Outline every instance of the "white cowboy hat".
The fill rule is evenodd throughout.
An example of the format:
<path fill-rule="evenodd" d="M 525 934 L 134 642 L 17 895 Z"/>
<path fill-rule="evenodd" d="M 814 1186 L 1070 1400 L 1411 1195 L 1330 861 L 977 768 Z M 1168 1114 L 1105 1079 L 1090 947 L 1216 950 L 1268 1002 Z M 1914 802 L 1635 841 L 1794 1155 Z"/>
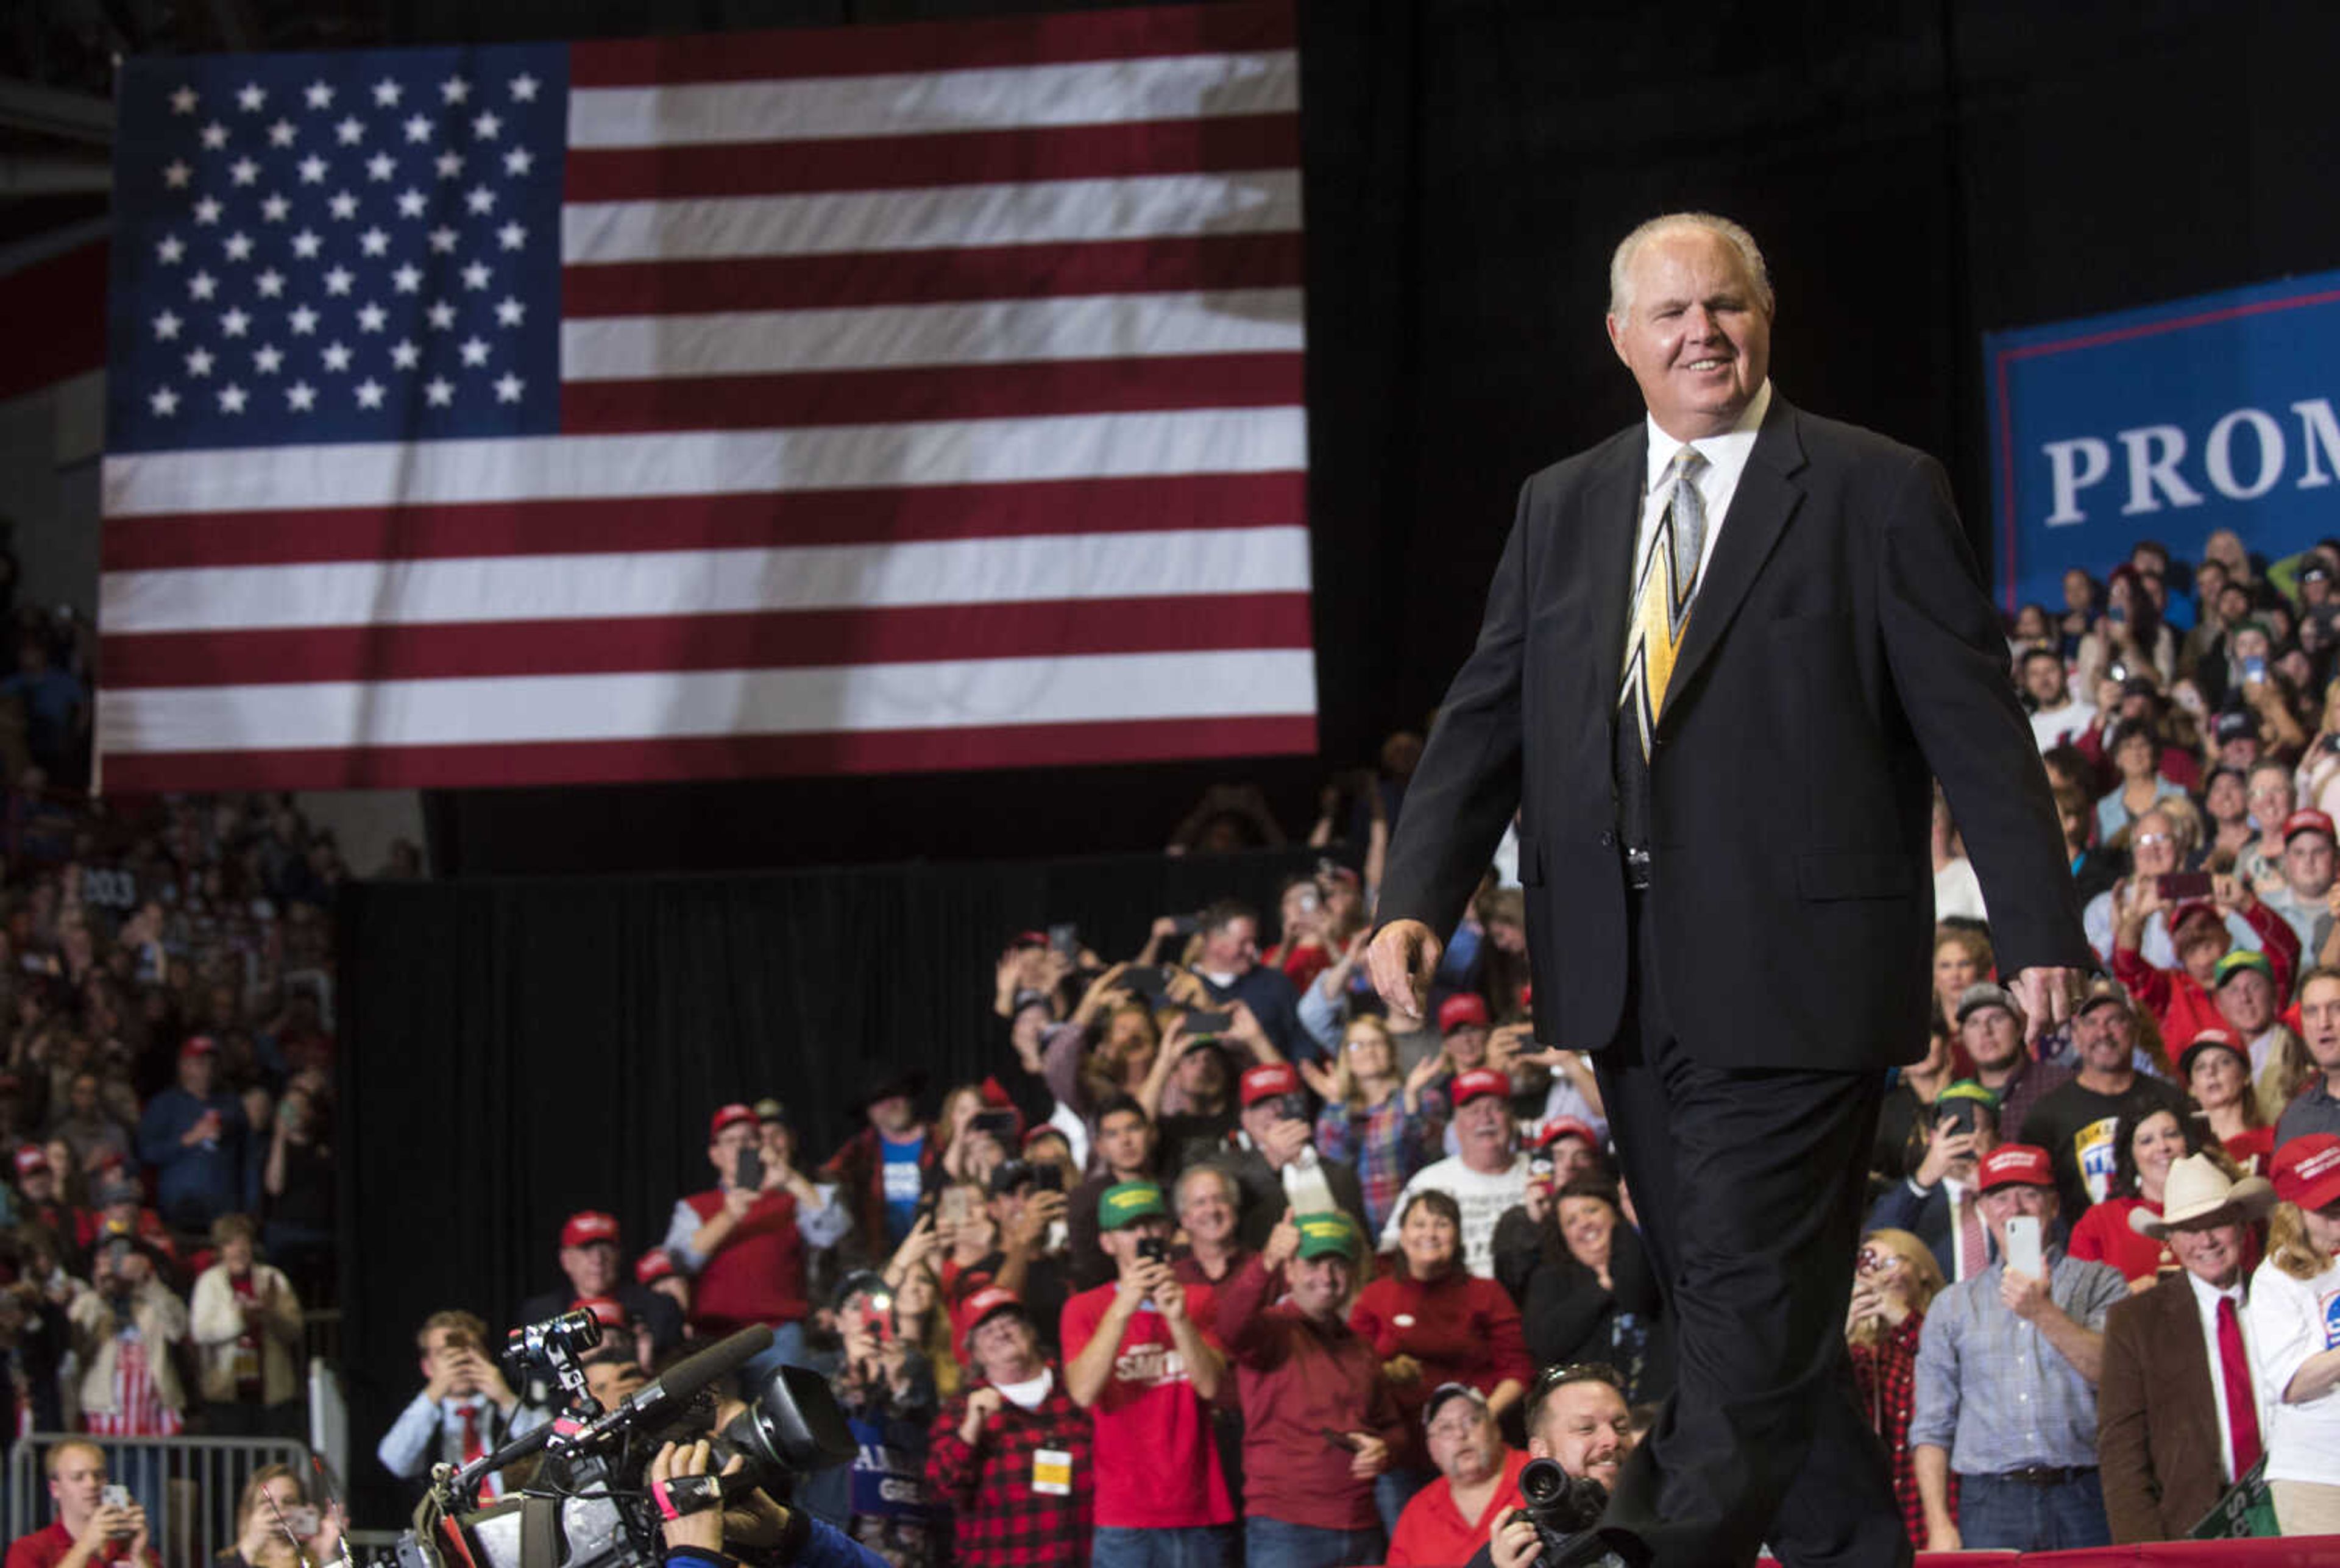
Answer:
<path fill-rule="evenodd" d="M 2251 1222 L 2264 1216 L 2275 1200 L 2274 1187 L 2263 1178 L 2250 1176 L 2233 1182 L 2206 1154 L 2195 1154 L 2175 1162 L 2166 1182 L 2163 1211 L 2157 1215 L 2144 1206 L 2132 1211 L 2127 1218 L 2133 1230 L 2151 1239 L 2162 1239 L 2170 1228 L 2217 1216 Z"/>

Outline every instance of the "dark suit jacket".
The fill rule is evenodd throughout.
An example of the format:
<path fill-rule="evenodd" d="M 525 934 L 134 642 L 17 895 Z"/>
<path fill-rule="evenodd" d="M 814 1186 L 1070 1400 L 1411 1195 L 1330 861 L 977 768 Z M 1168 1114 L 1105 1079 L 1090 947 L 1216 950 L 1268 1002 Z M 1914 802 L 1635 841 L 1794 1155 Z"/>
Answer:
<path fill-rule="evenodd" d="M 1795 410 L 1775 392 L 1693 602 L 1652 749 L 1651 908 L 1668 1014 L 1691 1057 L 1718 1067 L 1857 1068 L 1915 1060 L 1923 1051 L 1933 917 L 1929 858 L 1929 776 L 1938 775 L 1988 898 L 2002 969 L 2090 961 L 2046 780 L 2008 674 L 2005 643 L 1935 461 L 1879 435 Z M 1612 764 L 1631 568 L 1645 473 L 1645 425 L 1639 424 L 1529 479 L 1491 589 L 1478 644 L 1451 687 L 1412 783 L 1381 893 L 1379 914 L 1452 930 L 1516 807 L 1540 1039 L 1572 1048 L 1602 1048 L 1617 1030 L 1626 993 L 1626 907 Z"/>
<path fill-rule="evenodd" d="M 2107 1316 L 2097 1402 L 2102 1491 L 2114 1541 L 2118 1543 L 2183 1538 L 2206 1514 L 2226 1489 L 2221 1462 L 2218 1421 L 2206 1346 L 2192 1290 L 2180 1275 L 2115 1305 Z"/>

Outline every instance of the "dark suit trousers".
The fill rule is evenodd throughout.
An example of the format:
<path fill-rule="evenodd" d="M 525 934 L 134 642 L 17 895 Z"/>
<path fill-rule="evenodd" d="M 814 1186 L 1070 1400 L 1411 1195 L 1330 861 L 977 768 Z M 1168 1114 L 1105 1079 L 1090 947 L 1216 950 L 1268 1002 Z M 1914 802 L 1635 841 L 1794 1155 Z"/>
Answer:
<path fill-rule="evenodd" d="M 1671 1031 L 1651 951 L 1645 894 L 1629 897 L 1631 965 L 1628 1007 L 1616 1041 L 1595 1063 L 1643 1235 L 1660 1271 L 1678 1336 L 1678 1384 L 1647 1439 L 1625 1465 L 1601 1526 L 1627 1559 L 1675 1568 L 1753 1563 L 1764 1541 L 1792 1568 L 1911 1563 L 1882 1447 L 1857 1411 L 1842 1339 L 1870 1147 L 1884 1091 L 1882 1073 L 1718 1068 L 1691 1060 Z M 1814 954 L 1812 984 L 1827 984 L 1827 954 Z"/>

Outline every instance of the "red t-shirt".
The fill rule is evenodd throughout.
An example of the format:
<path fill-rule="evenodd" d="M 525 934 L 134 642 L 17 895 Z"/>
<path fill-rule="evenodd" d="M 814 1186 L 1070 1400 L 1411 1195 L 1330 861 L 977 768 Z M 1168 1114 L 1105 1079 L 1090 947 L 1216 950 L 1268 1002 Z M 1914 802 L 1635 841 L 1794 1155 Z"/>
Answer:
<path fill-rule="evenodd" d="M 2224 1142 L 2223 1146 L 2247 1176 L 2267 1176 L 2270 1172 L 2274 1150 L 2274 1128 L 2266 1126 L 2248 1129 Z"/>
<path fill-rule="evenodd" d="M 18 1538 L 8 1545 L 5 1568 L 53 1568 L 69 1553 L 74 1542 L 62 1521 L 54 1521 L 49 1526 Z M 130 1541 L 126 1539 L 109 1539 L 96 1555 L 96 1560 L 115 1565 L 132 1562 Z M 155 1558 L 151 1547 L 143 1561 L 146 1568 L 154 1568 Z"/>
<path fill-rule="evenodd" d="M 1090 1411 L 1096 1440 L 1096 1526 L 1121 1528 L 1175 1528 L 1232 1523 L 1234 1511 L 1216 1457 L 1209 1415 L 1196 1393 L 1165 1319 L 1157 1311 L 1140 1310 L 1129 1319 L 1110 1378 Z M 1118 1285 L 1109 1283 L 1070 1297 L 1060 1316 L 1061 1344 L 1066 1364 L 1077 1359 L 1102 1323 Z M 1215 1301 L 1208 1285 L 1187 1285 L 1185 1295 L 1189 1316 L 1211 1344 Z"/>
<path fill-rule="evenodd" d="M 1406 1505 L 1391 1537 L 1384 1561 L 1388 1568 L 1463 1568 L 1512 1510 L 1523 1506 L 1517 1481 L 1530 1460 L 1529 1454 L 1506 1449 L 1502 1479 L 1477 1519 L 1464 1520 L 1454 1503 L 1450 1481 L 1443 1475 L 1420 1492 Z"/>

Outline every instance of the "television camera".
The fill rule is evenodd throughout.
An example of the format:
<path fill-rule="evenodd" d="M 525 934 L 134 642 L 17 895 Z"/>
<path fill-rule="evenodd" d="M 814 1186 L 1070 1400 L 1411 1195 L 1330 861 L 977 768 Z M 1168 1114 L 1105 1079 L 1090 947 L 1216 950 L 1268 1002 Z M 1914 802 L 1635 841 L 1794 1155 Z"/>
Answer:
<path fill-rule="evenodd" d="M 709 1436 L 717 1413 L 716 1388 L 771 1346 L 771 1330 L 751 1326 L 686 1358 L 606 1413 L 588 1394 L 582 1358 L 600 1345 L 602 1327 L 590 1313 L 576 1311 L 513 1330 L 505 1355 L 514 1365 L 549 1371 L 567 1394 L 567 1406 L 552 1420 L 461 1467 L 441 1463 L 397 1547 L 398 1568 L 657 1568 L 664 1556 L 660 1507 L 644 1482 L 649 1461 L 664 1444 Z M 851 1458 L 855 1443 L 826 1380 L 805 1369 L 782 1365 L 750 1391 L 753 1398 L 711 1439 L 717 1470 L 739 1455 L 745 1463 L 732 1474 L 694 1477 L 668 1485 L 663 1505 L 679 1513 L 692 1512 L 759 1489 L 785 1503 L 798 1475 Z M 531 1458 L 537 1462 L 525 1479 L 503 1481 L 504 1495 L 482 1502 L 485 1482 Z"/>

